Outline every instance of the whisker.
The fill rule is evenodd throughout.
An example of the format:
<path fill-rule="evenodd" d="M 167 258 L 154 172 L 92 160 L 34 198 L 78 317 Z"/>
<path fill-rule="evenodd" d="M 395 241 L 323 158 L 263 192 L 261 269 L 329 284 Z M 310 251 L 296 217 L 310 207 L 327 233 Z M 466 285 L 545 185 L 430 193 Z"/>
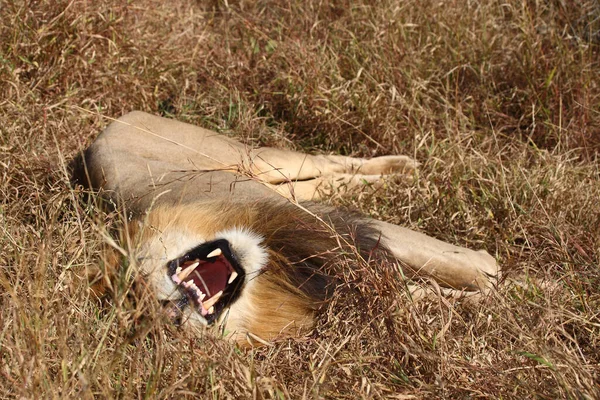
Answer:
<path fill-rule="evenodd" d="M 167 260 L 167 257 L 145 257 L 139 256 L 141 257 L 137 257 L 136 259 L 138 262 L 146 260 L 158 260 L 163 261 Z"/>

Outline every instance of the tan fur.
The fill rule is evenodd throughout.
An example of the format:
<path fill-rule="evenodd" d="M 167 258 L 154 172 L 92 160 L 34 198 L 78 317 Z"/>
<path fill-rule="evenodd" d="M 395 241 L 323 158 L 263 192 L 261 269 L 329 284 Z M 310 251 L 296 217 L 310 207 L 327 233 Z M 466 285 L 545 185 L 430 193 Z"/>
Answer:
<path fill-rule="evenodd" d="M 314 324 L 314 317 L 315 305 L 312 300 L 291 286 L 283 276 L 269 273 L 261 277 L 260 284 L 255 286 L 249 296 L 249 300 L 260 312 L 255 313 L 252 319 L 245 321 L 244 326 L 240 326 L 234 338 L 237 342 L 243 345 L 251 336 L 245 336 L 247 332 L 266 341 L 271 341 L 291 336 L 297 336 L 310 330 Z"/>

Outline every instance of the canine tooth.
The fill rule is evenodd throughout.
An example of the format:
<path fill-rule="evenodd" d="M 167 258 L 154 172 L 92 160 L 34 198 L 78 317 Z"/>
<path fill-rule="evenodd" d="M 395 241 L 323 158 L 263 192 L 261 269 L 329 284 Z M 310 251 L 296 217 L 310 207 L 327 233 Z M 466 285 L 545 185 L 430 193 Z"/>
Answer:
<path fill-rule="evenodd" d="M 176 273 L 172 275 L 171 278 L 176 284 L 181 284 L 181 280 L 178 274 L 181 273 L 182 269 L 181 267 L 177 267 L 175 272 Z"/>
<path fill-rule="evenodd" d="M 233 271 L 230 276 L 228 282 L 228 284 L 230 284 L 238 277 L 238 273 L 235 271 Z"/>
<path fill-rule="evenodd" d="M 219 256 L 222 254 L 222 250 L 220 248 L 216 248 L 205 257 L 207 258 L 211 258 Z"/>
<path fill-rule="evenodd" d="M 209 299 L 202 304 L 203 308 L 208 309 L 209 309 L 215 305 L 218 301 L 221 296 L 222 296 L 223 292 L 224 291 L 219 291 L 219 292 Z"/>
<path fill-rule="evenodd" d="M 178 274 L 179 279 L 182 281 L 189 276 L 189 275 L 199 264 L 199 262 L 197 261 L 187 267 L 182 271 L 179 273 Z"/>

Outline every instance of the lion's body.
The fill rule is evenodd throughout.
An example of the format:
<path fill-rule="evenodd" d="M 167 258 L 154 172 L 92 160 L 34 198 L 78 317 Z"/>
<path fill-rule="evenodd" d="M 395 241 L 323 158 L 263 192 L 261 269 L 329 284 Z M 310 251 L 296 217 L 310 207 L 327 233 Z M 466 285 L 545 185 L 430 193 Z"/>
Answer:
<path fill-rule="evenodd" d="M 298 330 L 312 326 L 315 308 L 334 290 L 336 269 L 343 258 L 388 260 L 391 268 L 398 262 L 407 272 L 432 277 L 442 286 L 460 289 L 479 290 L 488 287 L 499 272 L 495 260 L 485 252 L 464 249 L 394 225 L 349 214 L 344 211 L 302 202 L 318 199 L 321 193 L 340 186 L 355 187 L 367 182 L 377 183 L 382 175 L 411 172 L 416 164 L 405 156 L 389 156 L 368 160 L 337 156 L 315 156 L 270 148 L 250 149 L 236 141 L 207 130 L 135 111 L 111 124 L 87 150 L 78 174 L 94 188 L 103 190 L 103 196 L 138 212 L 139 224 L 130 224 L 133 258 L 159 300 L 180 301 L 185 292 L 178 283 L 180 275 L 170 270 L 175 265 L 190 266 L 194 247 L 225 241 L 233 256 L 231 264 L 241 264 L 240 279 L 228 261 L 223 261 L 228 275 L 238 286 L 230 290 L 231 282 L 223 287 L 229 299 L 227 303 L 216 303 L 218 319 L 213 322 L 241 341 L 248 334 L 268 340 L 284 335 L 294 335 Z M 186 320 L 205 324 L 203 302 L 195 310 L 187 301 L 180 311 Z M 208 268 L 213 264 L 197 259 Z"/>

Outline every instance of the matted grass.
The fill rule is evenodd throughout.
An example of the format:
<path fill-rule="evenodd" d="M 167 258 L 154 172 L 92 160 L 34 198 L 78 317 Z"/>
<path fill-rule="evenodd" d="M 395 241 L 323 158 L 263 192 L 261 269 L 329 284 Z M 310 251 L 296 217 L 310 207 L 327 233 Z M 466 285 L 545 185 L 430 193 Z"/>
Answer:
<path fill-rule="evenodd" d="M 600 10 L 596 2 L 531 1 L 481 2 L 385 1 L 138 1 L 69 1 L 35 2 L 0 0 L 0 398 L 124 397 L 278 398 L 600 398 L 600 56 Z M 330 201 L 360 208 L 363 212 L 467 247 L 485 248 L 497 257 L 505 272 L 505 281 L 493 295 L 476 305 L 444 299 L 411 302 L 399 281 L 382 265 L 358 266 L 346 280 L 360 279 L 356 291 L 342 291 L 323 312 L 318 326 L 310 336 L 247 352 L 209 335 L 197 338 L 175 329 L 151 311 L 156 305 L 143 297 L 131 305 L 126 283 L 113 300 L 114 307 L 102 306 L 89 292 L 85 273 L 102 258 L 103 231 L 114 218 L 83 202 L 68 186 L 64 163 L 90 142 L 112 119 L 136 108 L 207 127 L 249 143 L 360 156 L 408 154 L 422 163 L 413 183 L 389 183 L 384 188 Z"/>

